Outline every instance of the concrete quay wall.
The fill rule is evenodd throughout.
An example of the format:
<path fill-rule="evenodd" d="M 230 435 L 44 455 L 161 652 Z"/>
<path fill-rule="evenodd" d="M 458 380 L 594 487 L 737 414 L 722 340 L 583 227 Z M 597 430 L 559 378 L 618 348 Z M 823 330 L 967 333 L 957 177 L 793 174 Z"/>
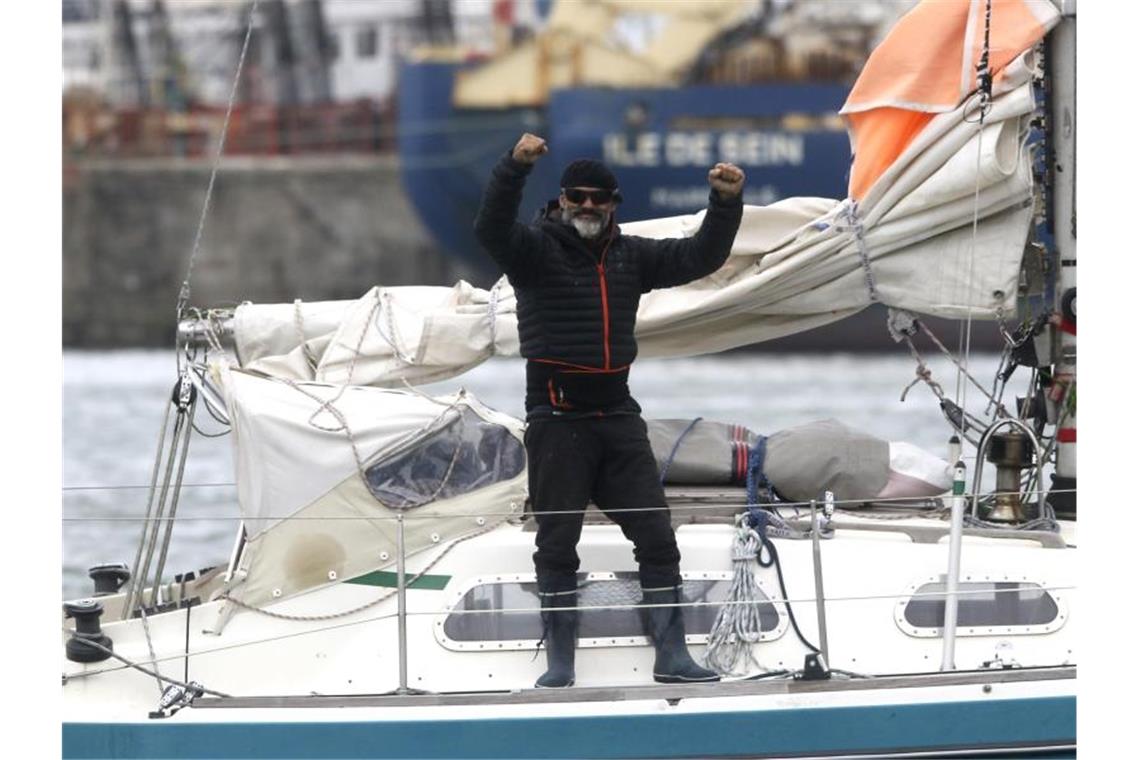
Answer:
<path fill-rule="evenodd" d="M 246 300 L 265 303 L 359 298 L 372 285 L 451 285 L 458 279 L 483 280 L 440 254 L 408 202 L 402 188 L 395 157 L 345 157 L 225 159 L 219 171 L 191 279 L 191 306 L 206 307 L 233 305 Z M 63 186 L 63 345 L 93 348 L 173 345 L 177 296 L 186 274 L 210 175 L 210 162 L 169 159 L 126 161 L 85 161 L 66 166 Z"/>
<path fill-rule="evenodd" d="M 191 305 L 204 308 L 236 305 L 241 302 L 284 303 L 357 298 L 373 285 L 451 285 L 461 278 L 485 288 L 494 282 L 493 265 L 478 273 L 441 254 L 410 205 L 401 184 L 397 159 L 387 156 L 328 156 L 296 158 L 233 158 L 224 160 L 217 177 L 191 281 Z M 63 345 L 76 348 L 165 347 L 174 345 L 176 298 L 186 274 L 210 174 L 210 162 L 172 159 L 74 162 L 65 167 L 63 190 Z M 761 351 L 900 351 L 887 334 L 885 308 L 874 306 L 842 322 L 759 345 Z M 996 331 L 978 326 L 972 344 L 978 350 L 997 350 L 1002 345 Z M 958 324 L 931 318 L 926 322 L 951 341 L 958 332 Z"/>

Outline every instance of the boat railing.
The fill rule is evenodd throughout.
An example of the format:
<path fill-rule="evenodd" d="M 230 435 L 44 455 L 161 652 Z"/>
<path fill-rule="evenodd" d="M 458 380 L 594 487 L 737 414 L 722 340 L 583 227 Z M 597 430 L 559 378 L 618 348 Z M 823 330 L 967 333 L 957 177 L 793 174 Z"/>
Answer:
<path fill-rule="evenodd" d="M 824 509 L 815 501 L 794 503 L 750 504 L 744 490 L 702 489 L 690 486 L 667 494 L 671 506 L 663 508 L 683 522 L 738 521 L 743 510 L 765 508 L 778 517 L 783 527 L 811 541 L 815 595 L 810 601 L 815 607 L 824 669 L 828 653 L 826 612 L 829 599 L 824 592 L 821 540 L 843 530 L 903 533 L 915 543 L 935 543 L 949 535 L 945 599 L 943 670 L 953 670 L 961 544 L 964 536 L 1036 542 L 1051 549 L 1068 546 L 1059 531 L 1015 524 L 997 525 L 983 523 L 977 518 L 981 467 L 977 467 L 971 495 L 965 494 L 964 467 L 960 466 L 953 494 L 947 499 L 875 500 L 879 513 L 865 500 L 838 501 L 828 492 Z M 120 608 L 123 620 L 161 610 L 162 577 L 176 515 L 195 403 L 201 397 L 217 418 L 227 422 L 225 401 L 208 380 L 203 367 L 187 361 L 174 391 L 161 433 L 137 555 Z M 399 694 L 409 694 L 407 651 L 407 588 L 418 576 L 408 578 L 405 521 L 437 518 L 428 510 L 393 510 L 392 514 L 345 518 L 375 521 L 391 520 L 396 522 L 396 620 L 399 643 Z M 184 321 L 180 329 L 186 344 L 203 343 L 219 349 L 219 336 L 232 337 L 233 315 L 214 313 L 205 318 Z M 1037 462 L 1037 485 L 1042 484 L 1042 453 L 1033 431 L 1020 421 L 1004 419 L 991 425 L 981 439 L 979 453 L 999 427 L 1011 425 L 1019 428 L 1033 440 Z M 241 526 L 222 584 L 221 598 L 236 601 L 226 594 L 241 564 L 246 535 Z M 507 520 L 528 519 L 513 509 L 508 513 L 488 513 L 481 516 L 493 527 Z M 1044 490 L 1037 490 L 1038 519 L 1049 517 Z M 967 525 L 964 506 L 968 497 L 973 504 L 972 525 Z M 147 584 L 153 557 L 158 556 L 153 582 Z M 280 519 L 331 519 L 292 515 Z M 657 506 L 610 511 L 661 509 Z M 931 524 L 931 516 L 947 525 Z M 684 601 L 683 606 L 701 605 Z"/>
<path fill-rule="evenodd" d="M 901 535 L 918 544 L 936 544 L 951 536 L 953 523 L 949 508 L 941 498 L 919 500 L 902 498 L 874 500 L 833 500 L 833 512 L 826 521 L 830 531 L 853 533 L 884 533 Z M 227 582 L 232 579 L 246 540 L 239 513 L 175 515 L 175 493 L 162 485 L 141 485 L 116 487 L 69 487 L 66 492 L 147 490 L 151 501 L 167 492 L 165 513 L 151 511 L 141 516 L 105 516 L 64 515 L 64 525 L 97 522 L 142 523 L 143 539 L 160 537 L 168 545 L 174 523 L 210 521 L 239 523 L 227 568 Z M 711 524 L 732 525 L 750 505 L 743 488 L 685 486 L 666 487 L 668 510 L 674 526 Z M 1065 534 L 1053 529 L 1028 527 L 1024 524 L 987 524 L 979 522 L 961 527 L 964 538 L 1035 543 L 1043 548 L 1064 549 L 1071 546 Z M 154 581 L 149 575 L 128 586 L 129 602 L 114 606 L 123 620 L 137 614 L 138 607 L 157 609 L 181 599 L 174 587 L 184 585 L 177 577 L 173 582 Z M 812 502 L 782 502 L 762 506 L 774 512 L 799 538 L 811 537 L 813 524 L 809 512 Z M 445 517 L 428 509 L 406 514 L 314 518 L 300 515 L 280 516 L 282 521 L 311 520 L 359 520 L 376 521 L 433 520 Z M 534 531 L 537 526 L 527 503 L 523 511 L 488 511 L 480 515 L 486 523 L 505 519 L 521 524 L 524 531 Z M 589 525 L 612 524 L 595 505 L 588 505 L 583 523 Z M 179 490 L 237 488 L 235 483 L 182 483 L 178 483 Z M 976 502 L 981 494 L 966 494 L 965 498 Z M 1040 496 L 1047 492 L 1042 491 L 1022 496 Z"/>
<path fill-rule="evenodd" d="M 951 542 L 948 548 L 949 566 L 944 590 L 931 592 L 915 591 L 908 595 L 944 598 L 945 620 L 941 634 L 944 650 L 941 675 L 955 679 L 950 681 L 931 678 L 936 674 L 866 676 L 830 668 L 827 626 L 827 604 L 836 602 L 899 599 L 898 593 L 827 596 L 823 586 L 822 541 L 825 531 L 832 536 L 844 527 L 836 523 L 836 501 L 829 491 L 822 507 L 814 500 L 808 503 L 810 522 L 803 537 L 811 540 L 814 592 L 811 598 L 791 599 L 781 584 L 782 598 L 764 597 L 763 604 L 783 605 L 790 617 L 793 603 L 809 603 L 815 607 L 819 648 L 806 656 L 801 676 L 792 671 L 767 671 L 710 688 L 706 685 L 633 686 L 561 690 L 549 699 L 559 701 L 588 701 L 596 699 L 667 699 L 672 701 L 694 697 L 800 692 L 818 689 L 831 691 L 849 688 L 899 688 L 980 683 L 993 684 L 996 672 L 960 673 L 954 664 L 954 650 L 957 633 L 957 602 L 960 594 L 958 557 L 964 531 L 964 469 L 959 462 L 952 508 Z M 364 623 L 395 618 L 398 650 L 398 686 L 386 695 L 338 697 L 337 706 L 445 704 L 461 704 L 465 698 L 479 704 L 542 701 L 541 690 L 510 691 L 500 696 L 492 691 L 471 695 L 429 693 L 408 687 L 408 618 L 415 616 L 444 616 L 474 614 L 538 613 L 538 608 L 454 609 L 442 608 L 408 611 L 407 591 L 443 554 L 437 556 L 415 575 L 408 575 L 405 530 L 408 519 L 432 519 L 431 513 L 395 510 L 393 515 L 348 518 L 395 521 L 396 612 L 363 618 L 356 622 Z M 196 707 L 304 707 L 330 704 L 327 697 L 298 698 L 286 697 L 235 697 L 222 695 L 209 698 L 193 698 Z M 211 592 L 211 599 L 232 600 L 226 593 L 241 564 L 246 535 L 241 522 L 228 567 L 214 569 L 208 578 L 199 579 L 199 593 Z M 158 580 L 149 590 L 140 579 L 112 601 L 120 603 L 123 620 L 140 615 L 150 643 L 145 599 L 150 592 L 150 612 L 162 612 L 154 607 L 161 596 Z M 1033 668 L 998 677 L 1000 681 L 1074 678 L 1075 667 Z M 678 601 L 665 607 L 719 607 L 719 614 L 759 603 L 754 599 L 731 598 L 723 600 Z M 140 551 L 148 536 L 158 536 L 160 523 L 166 522 L 167 543 L 176 517 L 172 508 L 167 515 L 147 513 Z M 632 609 L 642 604 L 576 604 L 577 611 Z M 163 681 L 156 667 L 161 660 L 152 653 L 148 665 L 156 668 L 152 673 L 140 664 L 127 662 L 129 666 L 151 673 Z M 184 584 L 175 607 L 186 605 L 189 625 L 189 605 Z M 881 521 L 873 526 L 878 529 L 895 527 L 895 521 Z M 178 688 L 191 689 L 194 685 L 164 679 Z M 89 677 L 100 670 L 87 668 L 75 677 Z M 994 589 L 994 593 L 1020 593 L 1020 587 L 1006 590 Z M 464 538 L 459 538 L 444 546 L 444 554 Z M 999 537 L 1017 534 L 1016 530 L 997 531 Z M 188 658 L 192 652 L 171 655 L 173 659 Z M 239 602 L 239 606 L 258 611 L 265 611 Z M 484 515 L 486 517 L 518 516 L 512 514 Z M 208 654 L 209 647 L 192 654 Z M 698 509 L 716 505 L 689 505 Z M 391 598 L 389 593 L 376 601 Z"/>

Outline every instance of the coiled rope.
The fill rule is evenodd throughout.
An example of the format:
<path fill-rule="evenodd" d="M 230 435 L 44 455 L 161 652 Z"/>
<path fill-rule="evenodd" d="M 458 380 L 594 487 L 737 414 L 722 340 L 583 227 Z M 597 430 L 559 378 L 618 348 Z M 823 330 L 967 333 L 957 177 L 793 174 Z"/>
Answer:
<path fill-rule="evenodd" d="M 753 652 L 753 645 L 761 640 L 763 631 L 761 605 L 767 601 L 756 582 L 751 563 L 761 550 L 762 542 L 757 532 L 747 525 L 743 514 L 738 521 L 732 546 L 732 563 L 733 573 L 728 598 L 732 603 L 721 607 L 710 630 L 705 656 L 705 665 L 724 675 L 739 675 L 750 666 L 760 667 Z"/>
<path fill-rule="evenodd" d="M 819 653 L 820 649 L 805 638 L 799 627 L 788 598 L 777 550 L 768 536 L 774 517 L 772 512 L 749 506 L 748 511 L 739 516 L 732 549 L 733 577 L 728 596 L 713 623 L 706 652 L 706 665 L 725 675 L 739 674 L 742 666 L 746 670 L 748 665 L 759 667 L 751 646 L 761 640 L 763 630 L 760 604 L 773 602 L 765 598 L 760 590 L 752 568 L 753 558 L 761 568 L 775 567 L 782 599 L 791 625 L 802 644 L 814 653 Z"/>

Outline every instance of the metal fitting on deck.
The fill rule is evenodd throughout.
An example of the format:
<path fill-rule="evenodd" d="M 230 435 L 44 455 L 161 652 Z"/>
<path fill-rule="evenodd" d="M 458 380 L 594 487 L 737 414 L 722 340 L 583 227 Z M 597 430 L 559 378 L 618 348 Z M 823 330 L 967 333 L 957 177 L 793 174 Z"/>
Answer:
<path fill-rule="evenodd" d="M 72 661 L 82 663 L 91 663 L 103 661 L 111 656 L 110 651 L 104 651 L 98 647 L 108 650 L 113 650 L 113 641 L 101 631 L 100 620 L 104 608 L 101 603 L 93 599 L 83 599 L 63 604 L 66 617 L 75 619 L 76 630 L 66 643 L 65 648 L 67 658 Z"/>
<path fill-rule="evenodd" d="M 994 506 L 987 519 L 996 522 L 1020 522 L 1024 520 L 1021 498 L 1021 474 L 1022 470 L 1033 465 L 1033 444 L 1027 435 L 1017 429 L 993 434 L 986 452 L 986 459 L 997 467 L 997 472 L 995 488 L 996 493 Z"/>

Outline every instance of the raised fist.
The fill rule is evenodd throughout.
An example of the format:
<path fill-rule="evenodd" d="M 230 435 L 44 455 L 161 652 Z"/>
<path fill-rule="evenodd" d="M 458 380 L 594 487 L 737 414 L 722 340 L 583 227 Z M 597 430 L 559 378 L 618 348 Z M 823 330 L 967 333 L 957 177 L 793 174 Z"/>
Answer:
<path fill-rule="evenodd" d="M 739 196 L 742 190 L 745 178 L 744 172 L 738 167 L 730 163 L 718 163 L 709 171 L 708 178 L 709 184 L 719 195 L 723 199 L 728 200 Z"/>
<path fill-rule="evenodd" d="M 522 163 L 531 164 L 535 163 L 538 159 L 542 155 L 548 152 L 548 147 L 544 139 L 530 133 L 524 133 L 517 143 L 512 152 L 513 159 Z"/>

